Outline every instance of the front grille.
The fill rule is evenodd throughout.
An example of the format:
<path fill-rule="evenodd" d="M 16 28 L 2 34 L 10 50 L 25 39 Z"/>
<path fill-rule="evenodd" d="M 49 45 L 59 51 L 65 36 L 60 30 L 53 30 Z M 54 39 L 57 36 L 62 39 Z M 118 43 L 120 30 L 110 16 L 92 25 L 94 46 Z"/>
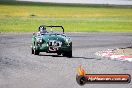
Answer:
<path fill-rule="evenodd" d="M 50 47 L 61 47 L 62 43 L 62 42 L 54 40 L 50 40 L 48 44 Z"/>

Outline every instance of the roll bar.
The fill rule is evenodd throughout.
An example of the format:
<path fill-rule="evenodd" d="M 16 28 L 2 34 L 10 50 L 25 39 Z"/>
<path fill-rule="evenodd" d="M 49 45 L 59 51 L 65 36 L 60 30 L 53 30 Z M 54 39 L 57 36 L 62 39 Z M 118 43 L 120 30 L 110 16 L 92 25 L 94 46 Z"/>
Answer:
<path fill-rule="evenodd" d="M 52 27 L 50 28 L 55 27 L 61 27 L 63 31 L 63 35 L 64 34 L 64 30 L 63 26 L 45 26 L 48 27 Z"/>

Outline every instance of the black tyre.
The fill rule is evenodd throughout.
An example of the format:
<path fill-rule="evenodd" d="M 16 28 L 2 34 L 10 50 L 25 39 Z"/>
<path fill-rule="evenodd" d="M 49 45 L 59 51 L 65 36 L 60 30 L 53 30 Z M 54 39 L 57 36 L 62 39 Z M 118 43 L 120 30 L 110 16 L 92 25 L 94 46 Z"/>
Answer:
<path fill-rule="evenodd" d="M 71 58 L 72 56 L 72 51 L 68 51 L 70 52 L 64 52 L 63 55 L 64 57 L 68 57 Z"/>
<path fill-rule="evenodd" d="M 57 52 L 57 55 L 61 55 L 61 52 Z"/>
<path fill-rule="evenodd" d="M 71 58 L 72 56 L 72 51 L 71 51 L 67 53 L 67 57 Z"/>
<path fill-rule="evenodd" d="M 39 51 L 34 49 L 34 55 L 39 55 Z"/>
<path fill-rule="evenodd" d="M 66 54 L 68 53 L 64 52 L 61 54 L 65 57 L 68 55 Z"/>

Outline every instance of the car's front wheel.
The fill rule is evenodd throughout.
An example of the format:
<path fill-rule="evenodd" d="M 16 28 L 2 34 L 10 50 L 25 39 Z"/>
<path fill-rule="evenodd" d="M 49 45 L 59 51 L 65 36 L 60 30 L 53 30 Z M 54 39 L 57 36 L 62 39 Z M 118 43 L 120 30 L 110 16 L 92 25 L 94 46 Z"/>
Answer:
<path fill-rule="evenodd" d="M 39 51 L 34 49 L 34 55 L 39 55 L 40 52 Z"/>
<path fill-rule="evenodd" d="M 71 51 L 67 53 L 67 57 L 71 58 L 72 56 L 72 51 Z"/>
<path fill-rule="evenodd" d="M 68 51 L 70 52 L 64 52 L 63 55 L 64 56 L 71 58 L 72 56 L 72 51 Z"/>
<path fill-rule="evenodd" d="M 57 52 L 57 55 L 61 55 L 61 52 Z"/>

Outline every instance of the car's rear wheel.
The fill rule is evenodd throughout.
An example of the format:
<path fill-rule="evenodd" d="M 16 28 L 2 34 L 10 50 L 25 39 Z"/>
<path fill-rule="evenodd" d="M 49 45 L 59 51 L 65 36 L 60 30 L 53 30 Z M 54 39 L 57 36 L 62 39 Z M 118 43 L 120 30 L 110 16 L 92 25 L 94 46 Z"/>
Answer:
<path fill-rule="evenodd" d="M 39 55 L 40 52 L 39 51 L 34 49 L 34 55 Z"/>

